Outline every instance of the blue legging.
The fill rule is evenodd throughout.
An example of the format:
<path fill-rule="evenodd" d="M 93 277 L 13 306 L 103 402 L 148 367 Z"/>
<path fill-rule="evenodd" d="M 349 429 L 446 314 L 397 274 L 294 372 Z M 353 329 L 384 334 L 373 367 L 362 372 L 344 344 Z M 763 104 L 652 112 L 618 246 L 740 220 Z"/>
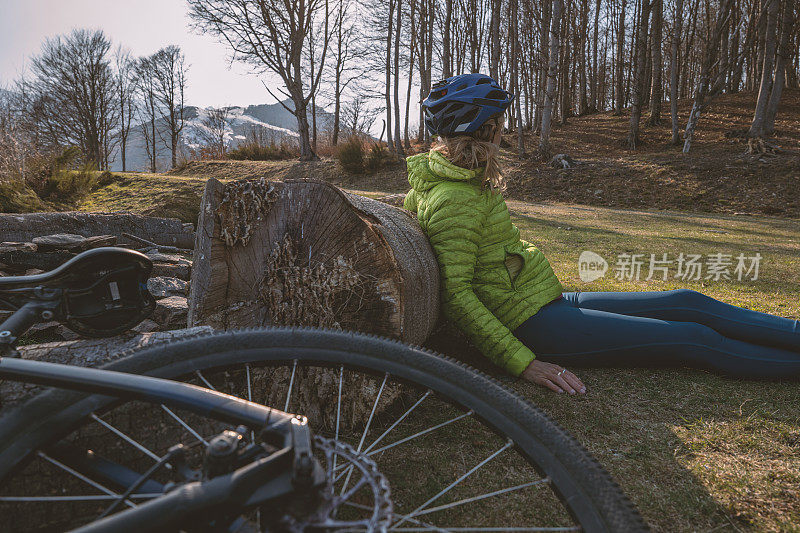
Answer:
<path fill-rule="evenodd" d="M 640 292 L 570 292 L 546 305 L 514 331 L 515 335 L 542 360 L 566 366 L 624 366 L 685 365 L 702 367 L 729 374 L 746 377 L 800 377 L 800 321 L 779 317 L 726 304 L 695 291 L 683 290 Z"/>

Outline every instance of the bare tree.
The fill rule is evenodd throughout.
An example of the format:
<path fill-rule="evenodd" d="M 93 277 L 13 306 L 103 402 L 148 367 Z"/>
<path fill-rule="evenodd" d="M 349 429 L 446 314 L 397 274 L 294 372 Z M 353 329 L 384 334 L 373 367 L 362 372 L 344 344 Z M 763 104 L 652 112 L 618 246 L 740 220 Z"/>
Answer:
<path fill-rule="evenodd" d="M 164 133 L 167 138 L 163 139 L 171 153 L 171 167 L 176 167 L 180 136 L 185 123 L 184 116 L 184 99 L 187 69 L 183 53 L 178 46 L 171 45 L 157 51 L 150 59 L 149 64 L 153 70 L 152 74 L 155 82 L 155 94 L 159 104 L 160 111 L 166 123 L 166 129 Z"/>
<path fill-rule="evenodd" d="M 558 70 L 558 61 L 560 49 L 559 41 L 561 21 L 561 15 L 563 7 L 563 0 L 553 0 L 553 4 L 549 40 L 549 61 L 542 118 L 541 133 L 539 147 L 540 157 L 545 158 L 550 154 L 550 144 L 549 139 L 551 130 L 553 106 L 555 100 L 556 78 Z"/>
<path fill-rule="evenodd" d="M 724 85 L 724 76 L 717 75 L 712 82 L 711 78 L 712 70 L 717 61 L 721 35 L 729 21 L 731 9 L 732 0 L 722 0 L 720 4 L 713 30 L 706 42 L 703 62 L 694 97 L 693 104 L 684 134 L 684 140 L 683 153 L 689 153 L 695 129 L 703 110 Z"/>
<path fill-rule="evenodd" d="M 68 35 L 46 40 L 39 55 L 34 57 L 31 62 L 33 77 L 28 86 L 39 107 L 39 115 L 42 121 L 42 132 L 48 136 L 50 143 L 63 146 L 74 145 L 80 147 L 86 161 L 94 164 L 99 168 L 107 168 L 108 153 L 112 147 L 109 134 L 116 127 L 118 120 L 118 109 L 114 104 L 116 91 L 115 77 L 109 61 L 110 42 L 102 31 L 74 30 Z"/>
<path fill-rule="evenodd" d="M 392 45 L 394 14 L 394 10 L 398 8 L 398 4 L 399 0 L 388 0 L 388 11 L 386 44 L 385 73 L 385 84 L 386 123 L 387 145 L 390 152 L 395 152 L 395 141 L 399 143 L 399 139 L 393 139 L 392 118 L 391 86 L 392 72 Z"/>
<path fill-rule="evenodd" d="M 263 72 L 277 73 L 286 88 L 277 90 L 292 100 L 293 107 L 286 106 L 281 99 L 275 98 L 297 118 L 301 157 L 302 161 L 318 159 L 311 146 L 307 110 L 309 102 L 318 89 L 331 35 L 329 2 L 324 0 L 188 0 L 190 15 L 197 29 L 220 37 L 232 50 L 234 58 L 254 65 Z M 316 74 L 307 86 L 304 82 L 302 59 L 309 33 L 318 29 L 322 31 L 317 40 L 323 45 L 317 64 Z"/>
<path fill-rule="evenodd" d="M 491 0 L 490 44 L 490 62 L 489 66 L 490 76 L 495 79 L 499 79 L 500 47 L 500 16 L 502 0 Z"/>
<path fill-rule="evenodd" d="M 616 57 L 616 74 L 615 78 L 616 84 L 615 88 L 616 98 L 616 105 L 615 114 L 622 114 L 625 101 L 623 89 L 624 56 L 625 24 L 625 16 L 626 0 L 621 0 L 621 4 L 617 29 L 616 46 L 617 44 Z"/>
<path fill-rule="evenodd" d="M 348 25 L 346 19 L 351 9 L 352 3 L 348 0 L 339 0 L 334 27 L 336 48 L 332 51 L 334 55 L 332 65 L 334 112 L 331 142 L 334 146 L 337 145 L 341 124 L 341 109 L 343 93 L 353 81 L 363 74 L 363 69 L 359 66 L 365 59 L 365 51 L 363 47 L 358 46 L 359 36 L 354 25 Z"/>
<path fill-rule="evenodd" d="M 217 108 L 212 107 L 207 110 L 206 116 L 202 119 L 201 123 L 203 127 L 199 131 L 199 136 L 210 156 L 215 159 L 220 159 L 224 158 L 227 150 L 226 135 L 229 130 L 228 122 L 229 112 L 229 107 Z"/>
<path fill-rule="evenodd" d="M 140 118 L 140 131 L 143 139 L 151 173 L 157 172 L 157 126 L 156 122 L 159 117 L 158 107 L 157 86 L 154 73 L 155 68 L 152 64 L 151 57 L 142 57 L 135 63 L 136 87 L 138 102 L 137 111 Z"/>
<path fill-rule="evenodd" d="M 780 42 L 777 51 L 777 56 L 775 66 L 775 75 L 772 89 L 768 105 L 765 112 L 766 116 L 764 122 L 764 135 L 772 135 L 774 132 L 774 124 L 778 107 L 786 81 L 786 71 L 789 64 L 790 49 L 789 44 L 793 30 L 795 21 L 794 6 L 794 0 L 785 0 L 782 18 Z"/>
<path fill-rule="evenodd" d="M 680 39 L 683 13 L 683 0 L 676 0 L 672 41 L 671 45 L 670 66 L 670 101 L 672 128 L 672 144 L 675 145 L 679 144 L 678 102 L 678 63 Z"/>
<path fill-rule="evenodd" d="M 662 73 L 663 66 L 662 59 L 663 0 L 653 0 L 652 25 L 652 33 L 651 37 L 652 51 L 652 83 L 650 97 L 650 116 L 647 123 L 652 126 L 660 124 L 661 120 L 662 94 L 663 94 Z"/>
<path fill-rule="evenodd" d="M 766 112 L 772 90 L 777 36 L 777 20 L 779 9 L 779 0 L 763 0 L 762 8 L 766 15 L 766 25 L 763 43 L 763 62 L 761 70 L 761 78 L 756 106 L 751 126 L 748 133 L 748 137 L 757 138 L 763 137 L 766 118 Z"/>
<path fill-rule="evenodd" d="M 135 89 L 135 63 L 128 51 L 119 46 L 115 51 L 116 83 L 116 96 L 119 113 L 119 126 L 118 133 L 121 162 L 123 172 L 127 171 L 127 146 L 135 109 L 134 95 Z"/>
<path fill-rule="evenodd" d="M 399 101 L 400 99 L 399 91 L 400 65 L 400 41 L 402 25 L 402 5 L 401 0 L 397 0 L 396 11 L 396 16 L 394 48 L 394 60 L 393 64 L 394 78 L 394 84 L 393 88 L 394 98 L 394 111 L 395 115 L 394 128 L 395 151 L 400 157 L 404 156 L 404 150 L 403 145 L 400 139 L 401 126 Z"/>
<path fill-rule="evenodd" d="M 378 111 L 368 105 L 367 99 L 363 96 L 359 95 L 346 103 L 342 109 L 342 124 L 345 130 L 351 135 L 368 134 L 378 116 Z"/>
<path fill-rule="evenodd" d="M 629 134 L 627 140 L 627 144 L 629 148 L 634 149 L 639 145 L 639 129 L 645 89 L 644 90 L 648 32 L 649 26 L 649 16 L 651 8 L 651 4 L 650 0 L 642 0 L 640 10 L 640 17 L 638 21 L 638 30 L 635 45 L 636 51 L 635 72 L 633 82 L 633 94 L 631 110 Z"/>

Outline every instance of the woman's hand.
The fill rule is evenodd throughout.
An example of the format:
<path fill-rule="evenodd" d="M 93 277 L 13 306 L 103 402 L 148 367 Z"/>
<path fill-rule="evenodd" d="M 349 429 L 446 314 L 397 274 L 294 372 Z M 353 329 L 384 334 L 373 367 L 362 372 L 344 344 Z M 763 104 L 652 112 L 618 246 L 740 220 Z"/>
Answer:
<path fill-rule="evenodd" d="M 546 387 L 556 392 L 561 393 L 566 391 L 573 395 L 577 392 L 582 394 L 586 392 L 586 387 L 573 373 L 557 365 L 534 359 L 522 373 L 522 377 L 527 380 Z"/>

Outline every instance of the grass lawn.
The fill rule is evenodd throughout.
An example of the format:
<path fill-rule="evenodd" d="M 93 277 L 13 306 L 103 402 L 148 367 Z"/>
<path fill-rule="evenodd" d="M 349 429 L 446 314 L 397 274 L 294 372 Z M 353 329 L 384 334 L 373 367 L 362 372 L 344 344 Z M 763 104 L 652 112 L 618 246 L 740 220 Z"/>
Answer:
<path fill-rule="evenodd" d="M 694 369 L 585 369 L 574 369 L 590 390 L 584 397 L 557 395 L 537 386 L 515 382 L 514 387 L 553 416 L 594 454 L 619 482 L 654 529 L 665 531 L 700 531 L 781 530 L 800 531 L 800 385 L 796 382 L 771 382 L 730 379 Z M 509 200 L 509 208 L 523 238 L 537 245 L 546 255 L 567 290 L 592 291 L 635 291 L 691 288 L 728 303 L 795 319 L 800 318 L 800 224 L 795 220 L 760 217 L 713 216 L 654 211 L 633 211 L 569 205 L 536 205 Z M 758 281 L 737 281 L 645 281 L 650 254 L 668 253 L 672 260 L 679 254 L 762 254 Z M 610 262 L 606 277 L 588 284 L 579 280 L 578 256 L 582 250 L 592 250 Z M 618 254 L 645 253 L 641 282 L 615 280 L 613 268 Z M 675 264 L 668 271 L 674 276 Z"/>
<path fill-rule="evenodd" d="M 537 386 L 504 378 L 508 383 L 549 413 L 575 435 L 617 479 L 654 529 L 662 531 L 800 531 L 800 387 L 797 382 L 738 381 L 693 369 L 585 369 L 574 369 L 590 389 L 584 397 L 560 396 Z M 537 245 L 549 259 L 566 290 L 597 291 L 635 291 L 691 288 L 732 304 L 792 318 L 800 318 L 800 224 L 796 219 L 657 211 L 636 211 L 562 204 L 533 204 L 509 199 L 508 206 L 523 238 Z M 203 178 L 127 173 L 89 195 L 80 206 L 80 210 L 122 210 L 179 217 L 190 222 L 197 212 L 204 182 Z M 677 273 L 673 262 L 669 280 L 646 280 L 650 253 L 675 259 L 678 254 L 708 254 L 762 255 L 758 280 L 685 281 L 671 277 Z M 586 249 L 597 253 L 610 262 L 606 277 L 589 284 L 578 277 L 578 255 Z M 640 281 L 615 280 L 613 268 L 619 254 L 645 254 Z M 465 358 L 485 369 L 487 365 L 462 345 L 431 340 L 430 346 L 456 357 Z M 352 192 L 373 197 L 396 191 L 367 183 Z M 530 506 L 524 499 L 497 511 L 513 512 L 513 506 Z"/>

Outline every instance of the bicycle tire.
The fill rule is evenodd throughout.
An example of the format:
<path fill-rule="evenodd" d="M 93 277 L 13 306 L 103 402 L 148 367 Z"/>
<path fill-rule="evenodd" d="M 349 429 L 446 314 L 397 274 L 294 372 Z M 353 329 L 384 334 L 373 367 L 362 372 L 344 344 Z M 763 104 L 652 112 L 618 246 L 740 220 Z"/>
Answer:
<path fill-rule="evenodd" d="M 198 370 L 258 362 L 294 360 L 352 367 L 377 373 L 384 373 L 429 389 L 469 409 L 495 431 L 513 441 L 515 446 L 535 467 L 551 479 L 553 488 L 573 517 L 585 531 L 647 531 L 647 526 L 621 488 L 581 444 L 541 410 L 492 378 L 460 362 L 425 349 L 378 336 L 326 329 L 277 327 L 272 328 L 213 333 L 179 339 L 126 352 L 120 359 L 105 365 L 104 369 L 169 378 L 186 375 Z M 34 451 L 61 437 L 91 413 L 115 400 L 106 396 L 54 389 L 50 389 L 5 413 L 0 420 L 0 484 Z"/>

